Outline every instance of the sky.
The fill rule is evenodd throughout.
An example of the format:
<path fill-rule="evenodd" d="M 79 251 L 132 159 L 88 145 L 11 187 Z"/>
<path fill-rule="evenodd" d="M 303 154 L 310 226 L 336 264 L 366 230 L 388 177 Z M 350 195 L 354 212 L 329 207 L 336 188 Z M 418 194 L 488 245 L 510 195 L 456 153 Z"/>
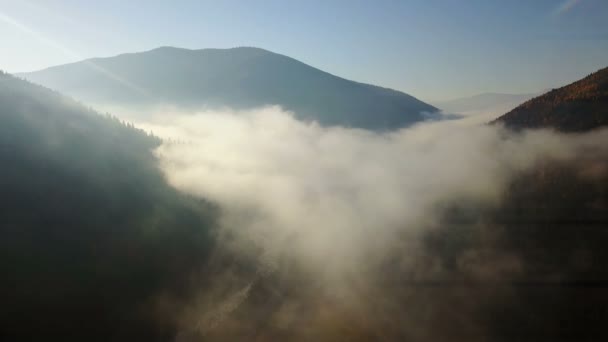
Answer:
<path fill-rule="evenodd" d="M 532 93 L 564 85 L 608 65 L 608 0 L 512 0 L 506 1 L 462 0 L 373 0 L 242 1 L 228 0 L 181 0 L 167 1 L 145 0 L 109 0 L 99 1 L 67 0 L 0 0 L 0 69 L 10 72 L 30 71 L 92 57 L 112 56 L 123 53 L 149 50 L 161 46 L 172 46 L 195 49 L 255 46 L 286 55 L 341 77 L 400 90 L 427 101 L 439 101 L 487 92 Z"/>

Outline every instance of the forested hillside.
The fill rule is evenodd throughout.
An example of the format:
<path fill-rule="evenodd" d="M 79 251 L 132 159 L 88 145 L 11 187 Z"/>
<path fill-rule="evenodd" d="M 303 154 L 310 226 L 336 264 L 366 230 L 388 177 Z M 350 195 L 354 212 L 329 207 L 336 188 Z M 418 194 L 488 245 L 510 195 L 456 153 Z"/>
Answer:
<path fill-rule="evenodd" d="M 584 78 L 566 86 L 552 90 L 541 96 L 531 99 L 502 116 L 495 121 L 513 128 L 552 128 L 566 132 L 581 132 L 601 127 L 608 126 L 608 68 L 604 68 L 591 74 Z"/>
<path fill-rule="evenodd" d="M 161 141 L 110 116 L 104 117 L 63 96 L 2 73 L 0 79 L 0 267 L 3 276 L 0 285 L 0 338 L 5 341 L 26 340 L 53 340 L 57 337 L 83 341 L 99 340 L 165 341 L 175 334 L 175 323 L 159 304 L 163 300 L 175 303 L 188 296 L 191 277 L 204 261 L 211 243 L 209 235 L 214 223 L 214 210 L 209 204 L 179 194 L 167 185 L 158 169 L 151 150 Z"/>

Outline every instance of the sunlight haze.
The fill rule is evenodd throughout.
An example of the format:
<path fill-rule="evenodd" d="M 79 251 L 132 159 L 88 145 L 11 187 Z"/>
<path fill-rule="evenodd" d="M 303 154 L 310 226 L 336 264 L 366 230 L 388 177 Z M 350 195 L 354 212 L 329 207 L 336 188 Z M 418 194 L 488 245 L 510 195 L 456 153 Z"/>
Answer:
<path fill-rule="evenodd" d="M 111 56 L 126 52 L 146 51 L 161 46 L 171 46 L 195 49 L 254 46 L 293 57 L 313 66 L 345 78 L 397 89 L 429 101 L 445 100 L 487 92 L 524 93 L 537 92 L 558 86 L 569 80 L 579 78 L 605 65 L 608 58 L 608 6 L 604 0 L 474 1 L 430 1 L 422 0 L 400 1 L 265 1 L 261 3 L 250 1 L 123 1 L 113 0 L 98 2 L 67 0 L 0 0 L 0 41 L 15 53 L 0 55 L 0 68 L 10 72 L 30 71 L 92 57 Z"/>

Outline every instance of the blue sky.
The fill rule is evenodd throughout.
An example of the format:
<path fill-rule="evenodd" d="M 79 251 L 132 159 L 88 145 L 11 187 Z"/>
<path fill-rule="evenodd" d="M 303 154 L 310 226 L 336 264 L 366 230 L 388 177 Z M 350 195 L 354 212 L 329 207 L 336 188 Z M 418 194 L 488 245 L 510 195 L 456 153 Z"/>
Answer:
<path fill-rule="evenodd" d="M 256 46 L 293 57 L 313 66 L 346 78 L 398 89 L 425 100 L 440 100 L 486 92 L 527 93 L 562 85 L 608 65 L 608 1 L 604 0 L 422 0 L 400 1 L 378 0 L 237 1 L 225 0 L 206 1 L 104 0 L 0 0 L 0 68 L 10 72 L 28 71 L 87 58 L 147 50 L 160 46 L 175 46 L 189 48 Z"/>

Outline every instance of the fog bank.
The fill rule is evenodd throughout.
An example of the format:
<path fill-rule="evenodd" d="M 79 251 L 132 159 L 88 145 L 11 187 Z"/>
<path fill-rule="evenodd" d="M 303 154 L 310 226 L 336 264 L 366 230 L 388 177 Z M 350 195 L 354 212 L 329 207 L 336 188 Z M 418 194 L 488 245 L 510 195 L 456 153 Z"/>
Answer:
<path fill-rule="evenodd" d="M 229 253 L 250 261 L 257 271 L 245 275 L 223 274 L 214 286 L 225 290 L 207 292 L 205 304 L 193 310 L 198 328 L 203 331 L 214 328 L 243 302 L 256 282 L 279 282 L 277 291 L 294 285 L 313 288 L 315 295 L 302 301 L 311 305 L 317 300 L 332 300 L 336 306 L 346 305 L 345 312 L 373 315 L 368 296 L 391 297 L 391 291 L 376 284 L 388 272 L 397 272 L 408 281 L 433 281 L 441 277 L 441 265 L 430 264 L 420 268 L 421 255 L 433 254 L 423 243 L 422 236 L 443 224 L 441 217 L 447 207 L 466 203 L 488 208 L 499 206 L 506 187 L 512 178 L 544 161 L 566 161 L 591 148 L 608 145 L 608 132 L 598 132 L 585 135 L 563 135 L 544 130 L 515 133 L 498 126 L 479 125 L 458 120 L 422 123 L 406 129 L 384 133 L 337 127 L 327 128 L 295 120 L 293 115 L 276 106 L 247 111 L 206 111 L 194 114 L 174 112 L 157 116 L 154 122 L 137 124 L 165 138 L 165 143 L 156 150 L 162 169 L 171 185 L 184 192 L 217 202 L 222 210 L 221 229 L 217 236 L 219 244 Z M 487 280 L 521 271 L 523 262 L 515 256 L 471 250 L 464 261 L 469 271 Z M 413 307 L 437 302 L 427 297 L 427 302 L 411 303 Z M 360 302 L 356 310 L 349 306 L 354 297 Z"/>

